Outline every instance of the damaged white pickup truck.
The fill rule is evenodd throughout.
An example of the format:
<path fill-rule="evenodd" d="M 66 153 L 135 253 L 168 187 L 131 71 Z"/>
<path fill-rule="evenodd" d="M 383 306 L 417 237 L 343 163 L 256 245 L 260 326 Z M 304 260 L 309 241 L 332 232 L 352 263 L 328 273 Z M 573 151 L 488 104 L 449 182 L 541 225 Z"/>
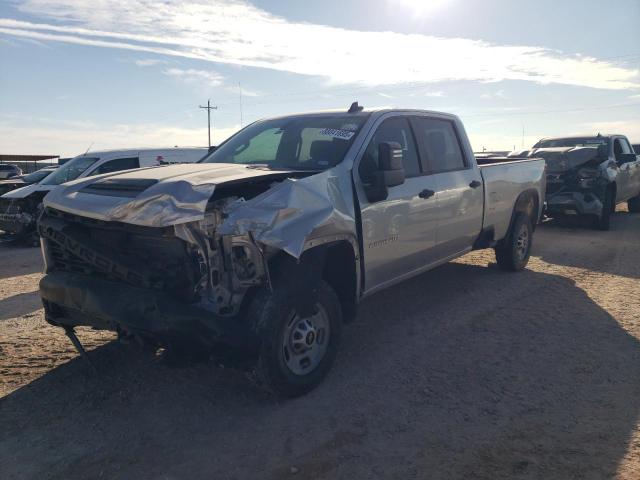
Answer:
<path fill-rule="evenodd" d="M 368 295 L 478 248 L 495 248 L 498 265 L 510 271 L 524 268 L 529 258 L 533 232 L 540 216 L 544 197 L 545 161 L 489 158 L 490 164 L 478 166 L 460 120 L 453 115 L 424 111 L 398 110 L 364 111 L 355 104 L 346 112 L 303 114 L 255 122 L 230 138 L 199 164 L 166 166 L 105 175 L 69 183 L 47 195 L 39 225 L 47 273 L 39 284 L 48 322 L 64 328 L 81 352 L 73 327 L 90 326 L 150 340 L 166 348 L 185 343 L 213 348 L 223 344 L 247 355 L 269 388 L 283 397 L 301 395 L 319 384 L 333 364 L 343 323 L 354 317 L 358 303 Z"/>

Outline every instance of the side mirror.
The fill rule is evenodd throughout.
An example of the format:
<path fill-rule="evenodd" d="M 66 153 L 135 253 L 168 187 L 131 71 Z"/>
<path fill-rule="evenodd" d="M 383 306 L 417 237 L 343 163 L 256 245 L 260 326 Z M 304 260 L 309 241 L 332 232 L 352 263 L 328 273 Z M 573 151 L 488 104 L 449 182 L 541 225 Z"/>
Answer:
<path fill-rule="evenodd" d="M 378 169 L 373 174 L 371 178 L 371 184 L 365 187 L 367 197 L 370 202 L 380 201 L 388 198 L 388 188 L 403 184 L 405 180 L 405 173 L 403 165 L 403 152 L 400 144 L 396 142 L 383 142 L 378 145 Z"/>
<path fill-rule="evenodd" d="M 622 154 L 618 154 L 616 157 L 617 162 L 621 165 L 626 163 L 635 162 L 637 159 L 636 155 L 632 153 L 626 153 Z"/>

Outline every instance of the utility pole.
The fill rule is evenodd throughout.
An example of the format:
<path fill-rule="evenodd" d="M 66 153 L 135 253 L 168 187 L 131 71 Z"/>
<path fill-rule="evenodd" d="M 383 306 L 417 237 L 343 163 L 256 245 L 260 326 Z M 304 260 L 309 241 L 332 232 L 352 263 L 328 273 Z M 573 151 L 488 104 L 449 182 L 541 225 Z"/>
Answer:
<path fill-rule="evenodd" d="M 210 100 L 208 100 L 207 105 L 208 106 L 199 106 L 199 108 L 208 110 L 207 111 L 208 119 L 208 143 L 209 149 L 211 146 L 211 125 L 210 118 L 211 110 L 217 110 L 217 106 L 211 106 L 210 104 Z"/>

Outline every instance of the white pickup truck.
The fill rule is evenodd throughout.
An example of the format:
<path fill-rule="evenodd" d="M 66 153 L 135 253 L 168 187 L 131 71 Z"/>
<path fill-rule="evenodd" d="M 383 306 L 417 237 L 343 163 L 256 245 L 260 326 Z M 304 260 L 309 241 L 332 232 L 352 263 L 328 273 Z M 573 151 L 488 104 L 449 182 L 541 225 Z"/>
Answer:
<path fill-rule="evenodd" d="M 492 158 L 478 166 L 460 119 L 448 114 L 417 110 L 364 111 L 354 103 L 349 111 L 296 115 L 257 121 L 228 139 L 200 163 L 108 174 L 67 184 L 47 195 L 39 224 L 46 270 L 40 289 L 48 322 L 63 327 L 82 354 L 83 350 L 72 328 L 83 325 L 112 330 L 166 347 L 230 345 L 246 353 L 269 388 L 283 397 L 301 395 L 319 384 L 334 362 L 343 323 L 354 317 L 358 303 L 369 295 L 478 248 L 494 248 L 498 265 L 506 270 L 519 271 L 528 263 L 533 233 L 541 214 L 544 197 L 545 164 L 543 160 Z"/>

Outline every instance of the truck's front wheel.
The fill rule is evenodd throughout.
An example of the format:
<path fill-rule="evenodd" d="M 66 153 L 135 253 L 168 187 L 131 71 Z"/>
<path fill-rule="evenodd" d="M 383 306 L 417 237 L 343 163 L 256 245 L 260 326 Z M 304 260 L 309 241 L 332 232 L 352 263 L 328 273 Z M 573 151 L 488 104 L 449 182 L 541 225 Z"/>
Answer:
<path fill-rule="evenodd" d="M 499 267 L 504 270 L 517 271 L 524 269 L 529 261 L 532 243 L 533 228 L 529 216 L 523 213 L 518 213 L 516 218 L 508 235 L 496 245 L 495 250 L 496 261 Z"/>
<path fill-rule="evenodd" d="M 631 213 L 640 213 L 640 194 L 628 200 L 627 204 L 628 206 L 628 211 Z"/>
<path fill-rule="evenodd" d="M 340 303 L 336 293 L 322 280 L 318 285 L 314 305 L 310 305 L 305 313 L 298 313 L 295 301 L 287 291 L 263 292 L 256 297 L 252 311 L 254 324 L 260 339 L 260 348 L 257 369 L 260 378 L 266 387 L 278 396 L 293 397 L 303 395 L 320 384 L 332 366 L 335 358 L 341 333 L 342 319 Z"/>

